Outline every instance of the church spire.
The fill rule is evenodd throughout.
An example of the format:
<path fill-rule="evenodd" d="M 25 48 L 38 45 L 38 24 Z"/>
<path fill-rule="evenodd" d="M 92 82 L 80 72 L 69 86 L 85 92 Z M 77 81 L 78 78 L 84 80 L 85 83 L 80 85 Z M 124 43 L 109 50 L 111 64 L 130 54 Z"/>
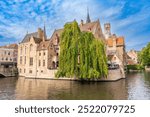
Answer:
<path fill-rule="evenodd" d="M 89 13 L 89 9 L 87 7 L 87 16 L 86 23 L 90 23 L 91 22 Z"/>
<path fill-rule="evenodd" d="M 47 38 L 46 33 L 45 23 L 44 21 L 44 25 L 43 34 L 43 40 L 44 42 Z"/>

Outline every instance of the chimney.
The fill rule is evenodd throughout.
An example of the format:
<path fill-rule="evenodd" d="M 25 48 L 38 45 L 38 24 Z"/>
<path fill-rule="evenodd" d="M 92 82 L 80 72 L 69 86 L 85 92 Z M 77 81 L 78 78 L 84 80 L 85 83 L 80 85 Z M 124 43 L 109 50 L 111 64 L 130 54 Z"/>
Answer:
<path fill-rule="evenodd" d="M 84 23 L 82 19 L 81 21 L 81 25 L 82 27 Z"/>
<path fill-rule="evenodd" d="M 41 40 L 43 37 L 43 32 L 41 28 L 38 28 L 38 36 Z"/>

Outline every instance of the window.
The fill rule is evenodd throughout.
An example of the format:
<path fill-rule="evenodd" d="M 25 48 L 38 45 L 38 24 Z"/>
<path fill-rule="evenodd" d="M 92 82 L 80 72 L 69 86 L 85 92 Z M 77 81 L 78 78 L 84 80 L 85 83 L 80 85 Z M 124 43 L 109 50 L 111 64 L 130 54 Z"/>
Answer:
<path fill-rule="evenodd" d="M 9 58 L 6 58 L 6 62 L 8 59 Z"/>
<path fill-rule="evenodd" d="M 25 55 L 26 53 L 27 48 L 25 46 Z"/>
<path fill-rule="evenodd" d="M 30 64 L 29 62 L 30 66 L 33 66 L 33 59 L 34 58 L 30 57 Z"/>
<path fill-rule="evenodd" d="M 24 74 L 26 71 L 26 69 L 24 69 Z"/>
<path fill-rule="evenodd" d="M 29 73 L 32 73 L 32 70 L 29 70 Z"/>
<path fill-rule="evenodd" d="M 26 55 L 24 59 L 24 64 L 26 64 Z"/>
<path fill-rule="evenodd" d="M 21 48 L 21 55 L 22 53 L 22 46 Z"/>
<path fill-rule="evenodd" d="M 43 60 L 43 66 L 45 66 L 45 60 Z"/>
<path fill-rule="evenodd" d="M 20 68 L 20 74 L 22 70 Z"/>
<path fill-rule="evenodd" d="M 13 61 L 17 61 L 17 58 L 14 58 Z"/>
<path fill-rule="evenodd" d="M 5 53 L 4 51 L 5 55 L 7 54 L 6 50 Z"/>
<path fill-rule="evenodd" d="M 20 64 L 22 64 L 22 55 L 20 58 Z"/>
<path fill-rule="evenodd" d="M 41 53 L 39 51 L 39 56 L 41 56 Z"/>
<path fill-rule="evenodd" d="M 11 61 L 12 61 L 11 57 L 10 60 Z"/>
<path fill-rule="evenodd" d="M 41 66 L 41 61 L 39 59 L 39 66 Z"/>
<path fill-rule="evenodd" d="M 57 61 L 56 64 L 57 67 L 59 67 L 59 61 Z"/>
<path fill-rule="evenodd" d="M 10 52 L 8 52 L 8 55 L 10 55 Z"/>
<path fill-rule="evenodd" d="M 30 51 L 33 51 L 33 45 L 31 43 L 30 47 Z"/>
<path fill-rule="evenodd" d="M 45 52 L 43 54 L 45 57 Z"/>
<path fill-rule="evenodd" d="M 41 70 L 41 73 L 43 73 L 43 70 Z"/>

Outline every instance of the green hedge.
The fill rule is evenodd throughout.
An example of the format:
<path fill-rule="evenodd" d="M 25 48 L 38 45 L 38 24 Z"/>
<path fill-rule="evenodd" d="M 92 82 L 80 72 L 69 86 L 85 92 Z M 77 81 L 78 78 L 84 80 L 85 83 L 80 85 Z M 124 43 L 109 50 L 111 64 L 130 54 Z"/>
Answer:
<path fill-rule="evenodd" d="M 143 70 L 145 68 L 141 65 L 127 65 L 127 69 L 128 71 L 131 70 Z"/>

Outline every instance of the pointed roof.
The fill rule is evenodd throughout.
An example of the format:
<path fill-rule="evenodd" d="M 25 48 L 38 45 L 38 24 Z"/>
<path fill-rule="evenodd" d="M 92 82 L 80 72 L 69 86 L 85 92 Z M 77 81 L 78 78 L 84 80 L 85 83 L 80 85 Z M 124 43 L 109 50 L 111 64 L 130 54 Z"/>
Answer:
<path fill-rule="evenodd" d="M 89 9 L 87 7 L 87 16 L 86 23 L 90 23 L 91 22 L 89 13 Z"/>
<path fill-rule="evenodd" d="M 40 43 L 37 48 L 37 51 L 43 50 L 47 50 L 50 42 L 50 40 L 46 40 L 41 42 Z"/>
<path fill-rule="evenodd" d="M 125 37 L 116 37 L 114 41 L 113 38 L 112 39 L 111 37 L 107 39 L 107 44 L 110 48 L 111 47 L 113 46 L 113 42 L 116 41 L 116 46 L 124 46 L 125 45 L 124 38 Z"/>
<path fill-rule="evenodd" d="M 33 32 L 35 33 L 26 34 L 24 38 L 21 43 L 24 43 L 29 42 L 31 36 L 39 38 L 38 37 L 38 32 Z"/>
<path fill-rule="evenodd" d="M 95 21 L 88 23 L 82 24 L 84 25 L 79 25 L 80 30 L 83 31 L 88 32 L 92 32 L 95 37 L 97 38 L 104 39 L 103 36 L 102 30 L 101 29 L 100 21 L 98 20 L 96 21 Z M 63 31 L 63 27 L 62 29 L 56 29 L 58 30 L 55 29 L 50 39 L 50 40 L 54 40 L 56 37 L 56 33 L 59 37 Z M 99 29 L 100 27 L 100 30 L 98 30 Z M 96 34 L 98 33 L 99 35 Z M 98 31 L 97 33 L 97 29 Z"/>
<path fill-rule="evenodd" d="M 47 38 L 46 33 L 45 22 L 44 24 L 44 28 L 43 32 L 44 30 L 44 34 L 43 37 L 45 41 Z"/>

